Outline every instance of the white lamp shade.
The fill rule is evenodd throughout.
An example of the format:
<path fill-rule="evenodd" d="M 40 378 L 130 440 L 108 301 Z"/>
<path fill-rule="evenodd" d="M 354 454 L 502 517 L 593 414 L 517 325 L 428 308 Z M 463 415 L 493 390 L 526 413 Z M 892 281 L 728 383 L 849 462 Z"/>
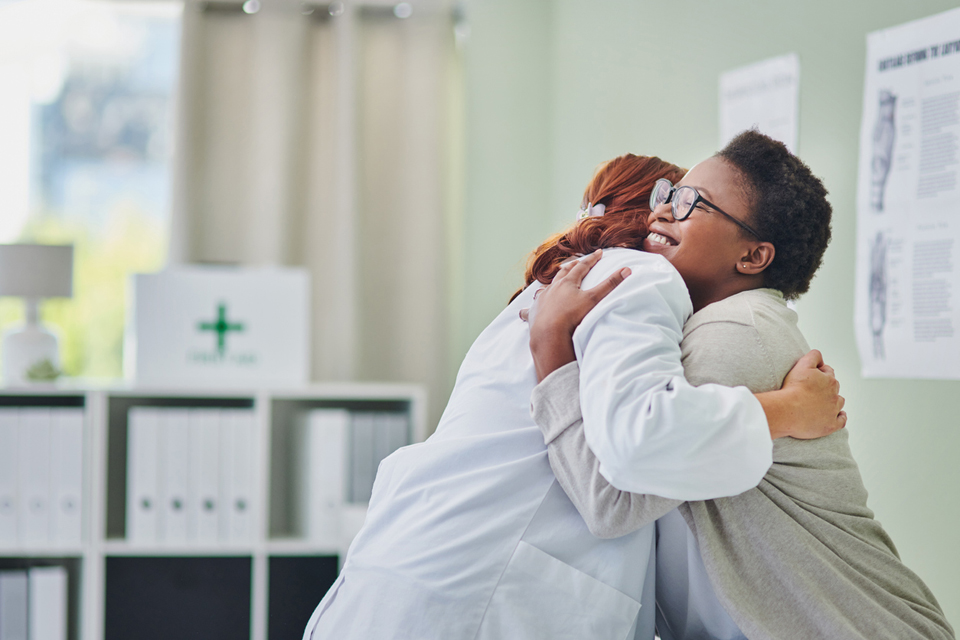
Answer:
<path fill-rule="evenodd" d="M 13 296 L 33 298 L 64 297 L 72 296 L 73 280 L 72 276 L 73 258 L 73 247 L 57 245 L 10 244 L 0 246 L 0 296 Z"/>

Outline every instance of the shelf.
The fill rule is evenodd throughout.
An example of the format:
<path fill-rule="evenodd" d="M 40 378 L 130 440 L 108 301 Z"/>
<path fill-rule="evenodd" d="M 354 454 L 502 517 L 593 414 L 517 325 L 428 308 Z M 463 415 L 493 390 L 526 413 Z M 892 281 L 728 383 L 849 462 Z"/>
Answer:
<path fill-rule="evenodd" d="M 0 548 L 0 558 L 46 558 L 81 557 L 84 555 L 86 548 L 73 546 L 67 547 L 59 547 L 43 546 L 41 547 L 30 547 Z"/>
<path fill-rule="evenodd" d="M 415 384 L 387 382 L 343 382 L 313 383 L 297 387 L 274 388 L 220 387 L 199 388 L 195 387 L 144 387 L 113 380 L 94 383 L 66 381 L 48 385 L 35 385 L 19 387 L 0 387 L 0 396 L 83 396 L 90 393 L 102 393 L 118 397 L 154 397 L 158 398 L 175 397 L 251 397 L 263 395 L 278 399 L 354 398 L 405 399 L 418 398 L 424 394 L 423 387 Z"/>
<path fill-rule="evenodd" d="M 82 544 L 29 546 L 22 544 L 0 549 L 0 568 L 60 565 L 69 568 L 70 640 L 100 640 L 127 637 L 149 640 L 148 635 L 123 635 L 138 626 L 166 632 L 180 630 L 149 622 L 157 611 L 193 606 L 191 615 L 200 617 L 200 627 L 218 622 L 209 618 L 214 608 L 231 613 L 237 639 L 278 640 L 300 637 L 305 620 L 335 578 L 345 552 L 365 513 L 365 504 L 344 502 L 337 512 L 339 535 L 320 539 L 300 538 L 293 526 L 298 516 L 297 476 L 291 469 L 294 424 L 308 411 L 331 408 L 363 413 L 404 413 L 408 422 L 408 441 L 417 442 L 425 439 L 425 393 L 416 385 L 384 383 L 334 383 L 279 390 L 205 389 L 152 389 L 118 386 L 89 388 L 44 386 L 0 390 L 0 407 L 79 407 L 84 411 L 82 523 Z M 128 411 L 140 407 L 251 409 L 254 422 L 252 537 L 241 542 L 215 542 L 199 544 L 129 543 L 125 538 Z M 141 599 L 161 596 L 173 602 L 173 608 L 149 608 Z M 180 585 L 187 585 L 195 600 L 178 601 Z M 209 583 L 208 573 L 232 579 L 234 584 Z M 137 578 L 141 569 L 157 583 L 147 584 Z M 204 597 L 211 603 L 206 607 L 197 604 Z M 287 612 L 291 620 L 274 617 Z M 176 627 L 178 620 L 165 620 Z"/>
<path fill-rule="evenodd" d="M 293 556 L 300 555 L 307 556 L 338 555 L 346 551 L 334 545 L 319 545 L 302 539 L 290 539 L 274 539 L 267 542 L 264 546 L 265 554 L 272 556 Z"/>
<path fill-rule="evenodd" d="M 225 544 L 209 545 L 173 545 L 169 546 L 157 545 L 139 545 L 129 544 L 124 541 L 112 541 L 101 544 L 100 551 L 107 556 L 155 556 L 159 557 L 180 556 L 214 557 L 219 556 L 253 556 L 260 548 L 253 544 L 229 546 Z"/>

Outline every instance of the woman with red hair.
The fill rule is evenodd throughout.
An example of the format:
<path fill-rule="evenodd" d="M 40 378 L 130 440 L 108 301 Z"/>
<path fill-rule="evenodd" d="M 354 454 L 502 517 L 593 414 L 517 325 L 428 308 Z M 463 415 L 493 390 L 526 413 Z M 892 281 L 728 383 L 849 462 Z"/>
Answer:
<path fill-rule="evenodd" d="M 639 604 L 652 599 L 654 531 L 650 525 L 611 541 L 593 536 L 551 471 L 543 436 L 530 414 L 530 398 L 538 378 L 529 348 L 530 332 L 519 311 L 530 307 L 541 284 L 532 284 L 521 291 L 477 339 L 466 356 L 437 431 L 426 442 L 403 448 L 384 460 L 378 471 L 366 521 L 350 548 L 338 578 L 309 621 L 303 638 L 424 638 L 477 640 L 509 638 L 653 638 L 654 607 Z M 810 357 L 788 376 L 783 390 L 755 396 L 747 390 L 711 385 L 694 388 L 684 380 L 679 346 L 684 322 L 692 313 L 691 298 L 678 272 L 660 256 L 639 250 L 647 234 L 650 195 L 658 180 L 678 180 L 683 170 L 658 159 L 627 155 L 603 165 L 588 186 L 576 227 L 540 248 L 532 262 L 529 280 L 549 281 L 564 260 L 604 247 L 583 260 L 586 265 L 598 265 L 583 282 L 604 282 L 594 294 L 612 290 L 579 325 L 575 341 L 585 371 L 591 371 L 592 409 L 603 413 L 601 436 L 610 448 L 623 450 L 633 488 L 677 499 L 703 499 L 739 493 L 756 485 L 771 464 L 772 437 L 793 428 L 819 434 L 842 426 L 835 379 Z M 801 425 L 792 412 L 800 402 L 808 410 Z M 621 277 L 634 273 L 614 290 L 611 275 Z"/>
<path fill-rule="evenodd" d="M 531 254 L 525 276 L 525 287 L 536 281 L 548 285 L 564 262 L 592 253 L 598 249 L 614 247 L 640 249 L 646 236 L 650 194 L 657 180 L 664 178 L 677 183 L 687 171 L 658 158 L 626 154 L 600 165 L 587 188 L 576 221 L 570 228 L 547 239 Z M 523 292 L 522 287 L 513 297 Z"/>

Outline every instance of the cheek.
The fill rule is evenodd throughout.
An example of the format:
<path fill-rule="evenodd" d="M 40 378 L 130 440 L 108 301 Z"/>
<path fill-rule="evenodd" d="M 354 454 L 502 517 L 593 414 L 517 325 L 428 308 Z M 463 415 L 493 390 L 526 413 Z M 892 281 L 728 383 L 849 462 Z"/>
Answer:
<path fill-rule="evenodd" d="M 735 242 L 729 237 L 726 229 L 712 227 L 708 225 L 702 225 L 685 233 L 680 247 L 684 262 L 689 270 L 700 274 L 715 274 L 722 271 L 726 271 L 735 266 L 737 251 Z"/>
<path fill-rule="evenodd" d="M 687 256 L 699 256 L 704 257 L 716 253 L 721 240 L 707 228 L 702 225 L 691 225 L 691 227 L 684 232 L 680 248 Z"/>

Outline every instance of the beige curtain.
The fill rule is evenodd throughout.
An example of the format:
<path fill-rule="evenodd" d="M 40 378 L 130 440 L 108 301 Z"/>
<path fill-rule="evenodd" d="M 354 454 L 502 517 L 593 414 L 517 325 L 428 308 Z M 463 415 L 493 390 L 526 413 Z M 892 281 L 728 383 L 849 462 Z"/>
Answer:
<path fill-rule="evenodd" d="M 456 201 L 449 193 L 455 182 L 449 140 L 457 122 L 449 95 L 459 87 L 451 15 L 440 6 L 417 8 L 411 18 L 398 19 L 391 10 L 347 4 L 344 14 L 331 18 L 325 5 L 304 16 L 298 5 L 264 3 L 260 12 L 250 16 L 229 4 L 188 5 L 184 15 L 181 85 L 171 255 L 172 264 L 200 262 L 301 265 L 311 270 L 313 291 L 312 366 L 314 380 L 365 380 L 414 382 L 426 385 L 430 399 L 430 429 L 434 426 L 452 385 L 449 357 L 449 249 L 446 232 Z"/>

